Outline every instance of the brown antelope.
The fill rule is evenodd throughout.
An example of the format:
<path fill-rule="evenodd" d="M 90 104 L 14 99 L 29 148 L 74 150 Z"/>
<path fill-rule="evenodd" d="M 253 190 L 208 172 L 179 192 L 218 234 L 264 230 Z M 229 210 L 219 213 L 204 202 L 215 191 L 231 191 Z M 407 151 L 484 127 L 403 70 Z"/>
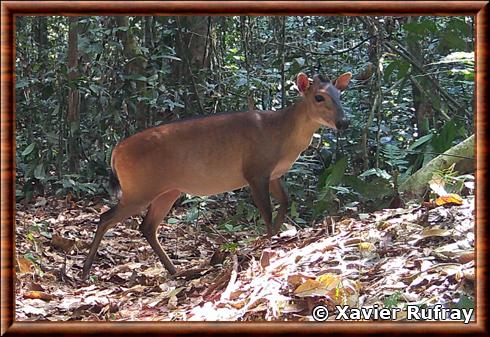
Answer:
<path fill-rule="evenodd" d="M 309 145 L 315 131 L 322 125 L 335 129 L 345 129 L 348 124 L 340 102 L 340 92 L 346 88 L 353 74 L 347 72 L 331 82 L 316 74 L 311 85 L 305 73 L 299 73 L 296 82 L 301 98 L 292 105 L 278 111 L 253 111 L 219 114 L 196 119 L 178 121 L 150 128 L 127 138 L 117 145 L 112 152 L 111 164 L 115 186 L 120 192 L 120 199 L 117 205 L 101 215 L 95 236 L 83 268 L 82 278 L 86 279 L 103 236 L 111 228 L 121 221 L 146 209 L 147 213 L 140 226 L 141 231 L 169 273 L 176 274 L 176 269 L 157 239 L 157 228 L 181 193 L 203 196 L 213 195 L 250 186 L 252 197 L 266 224 L 268 237 L 275 235 L 282 225 L 289 205 L 289 199 L 281 179 L 300 155 Z M 279 202 L 280 208 L 273 224 L 270 194 Z"/>

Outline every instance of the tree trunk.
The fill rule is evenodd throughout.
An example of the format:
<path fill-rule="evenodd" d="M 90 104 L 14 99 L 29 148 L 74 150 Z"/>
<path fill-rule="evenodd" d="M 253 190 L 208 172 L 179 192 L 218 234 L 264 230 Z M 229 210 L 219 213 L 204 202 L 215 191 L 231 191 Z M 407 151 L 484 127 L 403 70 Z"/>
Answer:
<path fill-rule="evenodd" d="M 35 40 L 38 54 L 38 59 L 44 54 L 45 50 L 48 46 L 48 37 L 47 22 L 47 18 L 43 16 L 37 16 L 39 17 L 35 17 L 34 42 Z"/>
<path fill-rule="evenodd" d="M 210 24 L 210 17 L 198 16 L 200 17 L 177 17 L 177 24 L 176 49 L 177 55 L 182 61 L 175 64 L 173 69 L 174 77 L 180 79 L 180 84 L 189 87 L 192 94 L 187 95 L 184 100 L 185 106 L 185 110 L 189 112 L 198 111 L 202 114 L 204 110 L 200 97 L 202 96 L 196 84 L 196 76 L 198 78 L 199 70 L 208 68 L 210 59 L 208 49 L 209 43 L 208 43 Z"/>
<path fill-rule="evenodd" d="M 419 137 L 427 134 L 430 128 L 429 123 L 432 111 L 432 106 L 430 101 L 419 88 L 416 83 L 412 82 L 412 94 L 415 112 L 415 118 Z M 413 33 L 409 33 L 407 40 L 407 49 L 414 58 L 414 61 L 423 66 L 426 63 L 419 40 L 415 37 Z M 412 73 L 416 78 L 417 76 L 424 75 L 413 66 Z M 418 17 L 408 17 L 407 19 L 409 23 L 418 21 Z M 423 85 L 424 81 L 422 76 L 419 83 Z"/>
<path fill-rule="evenodd" d="M 80 100 L 79 93 L 75 80 L 79 77 L 78 64 L 78 17 L 70 17 L 69 20 L 68 47 L 68 77 L 69 85 L 68 106 L 67 115 L 68 137 L 68 159 L 69 171 L 73 173 L 78 173 L 80 168 L 79 163 L 80 152 L 79 143 L 80 128 L 79 105 Z"/>
<path fill-rule="evenodd" d="M 404 193 L 404 196 L 410 198 L 415 198 L 422 197 L 427 189 L 429 181 L 431 180 L 435 171 L 446 169 L 455 163 L 455 170 L 461 174 L 473 172 L 475 164 L 474 153 L 475 149 L 474 144 L 474 134 L 464 141 L 454 146 L 442 154 L 433 159 L 416 172 L 400 185 L 399 191 Z"/>
<path fill-rule="evenodd" d="M 362 162 L 363 160 L 363 171 L 367 170 L 370 166 L 370 159 L 373 158 L 371 149 L 369 146 L 369 132 L 375 116 L 377 117 L 378 130 L 377 139 L 379 141 L 379 129 L 381 121 L 381 103 L 382 99 L 381 94 L 381 76 L 379 64 L 380 60 L 380 44 L 379 37 L 371 39 L 368 50 L 369 60 L 376 70 L 376 76 L 373 76 L 369 83 L 370 88 L 369 105 L 370 109 L 366 119 L 366 123 L 362 131 L 361 142 L 361 151 L 363 155 Z M 371 36 L 378 36 L 378 29 L 373 19 L 367 18 L 364 22 L 365 27 Z M 376 168 L 378 168 L 379 149 L 376 147 L 376 154 L 374 163 Z"/>
<path fill-rule="evenodd" d="M 127 75 L 142 76 L 146 75 L 145 71 L 147 64 L 147 60 L 143 55 L 137 39 L 132 35 L 129 29 L 129 22 L 128 17 L 124 16 L 117 16 L 116 21 L 118 26 L 128 28 L 126 31 L 119 30 L 117 34 L 123 45 L 123 52 L 127 62 L 125 65 L 125 71 Z M 146 82 L 141 80 L 135 80 L 131 79 L 130 81 L 134 81 L 135 87 L 133 90 L 133 95 L 136 96 L 136 101 L 132 104 L 128 104 L 130 111 L 135 118 L 138 131 L 146 128 L 147 107 L 145 103 L 139 100 L 138 97 L 145 96 L 146 86 Z"/>

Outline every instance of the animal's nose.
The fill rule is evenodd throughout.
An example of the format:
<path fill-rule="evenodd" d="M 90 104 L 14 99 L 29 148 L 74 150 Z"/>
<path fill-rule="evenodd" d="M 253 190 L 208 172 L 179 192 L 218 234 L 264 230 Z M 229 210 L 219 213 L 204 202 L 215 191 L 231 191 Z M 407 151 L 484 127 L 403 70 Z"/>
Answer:
<path fill-rule="evenodd" d="M 342 118 L 336 122 L 336 128 L 339 130 L 345 130 L 349 126 L 349 122 L 348 119 L 344 118 Z"/>

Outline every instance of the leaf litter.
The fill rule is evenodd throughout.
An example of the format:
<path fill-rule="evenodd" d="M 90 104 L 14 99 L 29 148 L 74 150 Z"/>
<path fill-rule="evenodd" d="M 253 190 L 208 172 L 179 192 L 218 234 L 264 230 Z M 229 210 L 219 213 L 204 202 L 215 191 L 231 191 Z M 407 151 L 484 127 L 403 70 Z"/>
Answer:
<path fill-rule="evenodd" d="M 88 282 L 80 281 L 82 266 L 95 231 L 98 216 L 105 208 L 99 203 L 76 203 L 52 198 L 21 210 L 18 205 L 16 221 L 16 320 L 84 321 L 311 321 L 313 307 L 323 303 L 332 313 L 337 305 L 348 305 L 352 307 L 393 306 L 402 307 L 407 304 L 433 305 L 440 304 L 452 307 L 474 303 L 475 271 L 474 198 L 470 196 L 453 203 L 409 206 L 405 208 L 387 209 L 354 218 L 330 217 L 310 228 L 302 228 L 286 225 L 281 233 L 269 240 L 257 235 L 254 230 L 231 233 L 207 232 L 192 225 L 162 224 L 159 229 L 159 240 L 177 267 L 179 273 L 171 278 L 138 230 L 139 217 L 132 218 L 110 230 L 103 239 Z M 234 243 L 237 247 L 224 249 L 225 243 Z"/>

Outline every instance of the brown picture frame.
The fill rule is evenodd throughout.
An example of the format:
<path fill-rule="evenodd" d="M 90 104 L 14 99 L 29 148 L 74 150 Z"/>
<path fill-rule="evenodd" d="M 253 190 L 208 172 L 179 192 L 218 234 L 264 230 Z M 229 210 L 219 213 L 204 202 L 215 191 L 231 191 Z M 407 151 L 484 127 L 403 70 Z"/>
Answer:
<path fill-rule="evenodd" d="M 488 291 L 488 229 L 486 200 L 487 186 L 486 161 L 488 157 L 487 83 L 488 69 L 488 1 L 262 1 L 64 1 L 3 1 L 1 5 L 1 335 L 48 335 L 119 334 L 128 335 L 143 334 L 147 335 L 182 334 L 229 334 L 236 333 L 259 334 L 280 334 L 291 333 L 297 335 L 337 333 L 348 334 L 383 334 L 426 333 L 488 335 L 488 301 L 486 295 Z M 15 268 L 14 264 L 15 246 L 15 81 L 14 73 L 15 59 L 15 16 L 26 15 L 197 15 L 471 15 L 476 17 L 476 39 L 475 130 L 477 141 L 475 152 L 477 160 L 476 169 L 477 188 L 476 193 L 476 321 L 465 325 L 459 322 L 308 322 L 98 322 L 15 322 L 15 301 L 14 290 Z"/>

